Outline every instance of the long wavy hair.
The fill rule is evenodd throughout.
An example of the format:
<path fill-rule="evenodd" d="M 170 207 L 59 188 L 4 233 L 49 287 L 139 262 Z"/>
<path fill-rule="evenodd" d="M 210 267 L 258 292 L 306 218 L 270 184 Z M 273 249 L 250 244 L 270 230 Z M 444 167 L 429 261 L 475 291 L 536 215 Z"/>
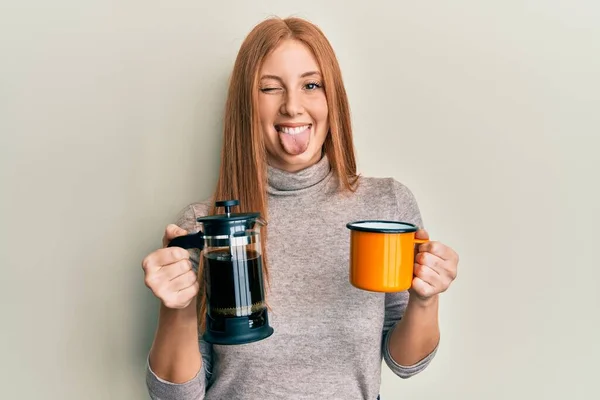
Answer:
<path fill-rule="evenodd" d="M 244 40 L 238 53 L 230 79 L 224 116 L 220 171 L 214 195 L 214 200 L 238 199 L 240 203 L 235 212 L 259 212 L 264 219 L 268 220 L 267 196 L 267 156 L 260 124 L 258 110 L 259 76 L 263 61 L 282 41 L 290 39 L 301 41 L 312 51 L 321 70 L 328 109 L 329 131 L 323 146 L 341 190 L 354 191 L 358 179 L 354 149 L 349 104 L 338 61 L 331 45 L 321 29 L 307 20 L 294 17 L 284 19 L 276 17 L 265 20 L 254 27 Z M 198 315 L 200 330 L 205 330 L 206 296 L 204 290 L 202 258 L 200 257 L 199 277 L 201 290 L 198 303 Z M 266 253 L 267 227 L 262 227 L 263 275 L 268 286 L 270 280 Z M 210 213 L 215 214 L 214 206 Z"/>

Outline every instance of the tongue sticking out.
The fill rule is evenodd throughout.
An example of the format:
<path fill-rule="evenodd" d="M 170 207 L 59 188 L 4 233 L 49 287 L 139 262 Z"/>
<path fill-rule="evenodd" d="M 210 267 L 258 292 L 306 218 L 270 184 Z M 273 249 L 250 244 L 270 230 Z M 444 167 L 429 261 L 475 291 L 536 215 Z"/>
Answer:
<path fill-rule="evenodd" d="M 309 125 L 306 129 L 299 133 L 285 133 L 280 130 L 278 131 L 281 144 L 286 152 L 292 155 L 298 155 L 304 152 L 308 147 L 310 140 L 310 134 L 311 128 Z"/>

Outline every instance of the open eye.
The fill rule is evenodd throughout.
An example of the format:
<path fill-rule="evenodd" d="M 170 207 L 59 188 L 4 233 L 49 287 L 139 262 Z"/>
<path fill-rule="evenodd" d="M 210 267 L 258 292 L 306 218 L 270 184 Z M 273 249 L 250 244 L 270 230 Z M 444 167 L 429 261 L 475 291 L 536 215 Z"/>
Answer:
<path fill-rule="evenodd" d="M 316 90 L 322 87 L 320 83 L 316 82 L 310 82 L 305 85 L 305 89 L 309 90 L 310 91 Z"/>

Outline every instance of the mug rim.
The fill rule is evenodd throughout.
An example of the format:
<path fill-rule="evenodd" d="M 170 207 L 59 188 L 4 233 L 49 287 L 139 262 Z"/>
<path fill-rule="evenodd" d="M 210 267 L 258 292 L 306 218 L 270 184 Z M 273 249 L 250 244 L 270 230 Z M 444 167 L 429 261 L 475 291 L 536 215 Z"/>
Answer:
<path fill-rule="evenodd" d="M 364 232 L 381 233 L 410 233 L 415 232 L 419 229 L 416 225 L 411 223 L 402 221 L 382 220 L 360 220 L 358 221 L 354 221 L 346 224 L 346 227 L 351 230 Z M 407 226 L 404 228 L 371 228 L 367 227 L 355 226 L 357 224 L 363 224 L 366 223 L 371 223 L 394 224 L 402 224 Z"/>

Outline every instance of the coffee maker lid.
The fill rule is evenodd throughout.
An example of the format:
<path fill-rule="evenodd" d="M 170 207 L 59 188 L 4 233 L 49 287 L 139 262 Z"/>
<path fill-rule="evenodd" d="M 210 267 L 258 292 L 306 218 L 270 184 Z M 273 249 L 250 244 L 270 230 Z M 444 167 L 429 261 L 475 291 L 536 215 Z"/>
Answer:
<path fill-rule="evenodd" d="M 204 225 L 204 231 L 207 236 L 228 235 L 238 235 L 248 229 L 252 229 L 260 215 L 259 213 L 231 213 L 231 208 L 239 205 L 239 200 L 226 200 L 224 201 L 217 201 L 214 205 L 218 208 L 222 207 L 226 210 L 224 214 L 211 215 L 197 218 L 196 220 Z"/>

